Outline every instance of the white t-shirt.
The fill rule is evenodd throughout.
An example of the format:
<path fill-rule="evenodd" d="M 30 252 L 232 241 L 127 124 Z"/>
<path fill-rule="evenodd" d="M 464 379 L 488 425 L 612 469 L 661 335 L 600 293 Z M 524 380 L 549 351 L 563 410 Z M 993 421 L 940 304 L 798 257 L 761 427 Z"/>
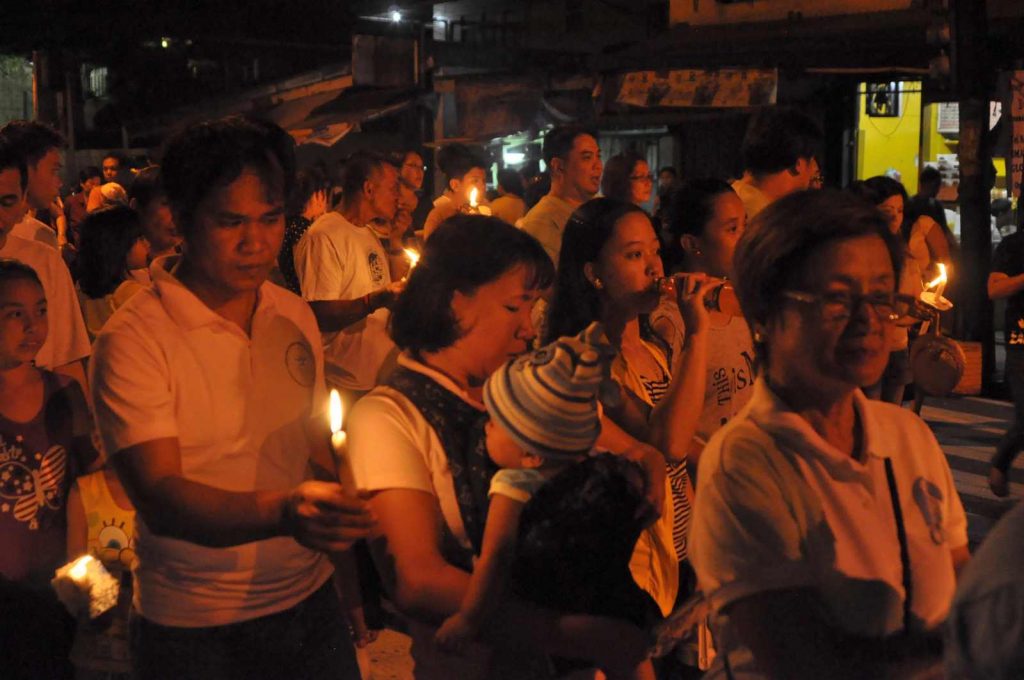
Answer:
<path fill-rule="evenodd" d="M 33 268 L 41 279 L 47 300 L 47 313 L 49 320 L 49 331 L 46 341 L 36 355 L 35 362 L 38 367 L 50 370 L 90 356 L 90 341 L 78 302 L 78 297 L 68 269 L 57 250 L 40 242 L 28 240 L 9 234 L 0 252 L 0 257 L 16 259 Z"/>
<path fill-rule="evenodd" d="M 707 347 L 705 398 L 695 437 L 700 441 L 706 443 L 714 433 L 740 412 L 752 396 L 755 379 L 754 363 L 755 354 L 749 328 L 743 317 L 731 317 L 725 326 L 710 325 Z"/>
<path fill-rule="evenodd" d="M 731 186 L 743 203 L 745 208 L 747 219 L 751 220 L 773 202 L 762 190 L 742 178 L 732 182 Z"/>
<path fill-rule="evenodd" d="M 57 235 L 56 231 L 41 221 L 27 214 L 22 220 L 12 228 L 11 234 L 18 237 L 28 240 L 37 241 L 57 249 L 58 245 Z"/>
<path fill-rule="evenodd" d="M 250 336 L 206 306 L 171 273 L 178 256 L 160 258 L 152 264 L 154 286 L 136 294 L 107 322 L 98 338 L 90 372 L 97 423 L 107 452 L 113 453 L 150 440 L 173 437 L 179 442 L 183 477 L 227 491 L 286 490 L 308 478 L 308 419 L 321 416 L 326 403 L 318 329 L 310 309 L 298 297 L 268 282 L 261 286 Z M 135 574 L 135 605 L 144 617 L 162 625 L 184 627 L 220 626 L 283 611 L 304 600 L 327 580 L 333 570 L 327 558 L 284 536 L 216 549 L 151 533 L 139 517 L 136 527 L 139 564 Z"/>
<path fill-rule="evenodd" d="M 362 297 L 391 283 L 388 258 L 376 234 L 370 227 L 354 225 L 337 212 L 331 211 L 318 218 L 303 235 L 294 250 L 294 263 L 304 299 L 312 301 L 323 300 L 349 300 Z M 381 308 L 362 320 L 336 333 L 323 333 L 327 383 L 348 390 L 367 391 L 378 383 L 378 374 L 389 355 L 397 351 L 387 332 L 389 310 Z"/>
<path fill-rule="evenodd" d="M 761 378 L 745 410 L 712 437 L 702 456 L 691 537 L 691 557 L 700 589 L 709 596 L 717 623 L 720 660 L 727 653 L 734 675 L 758 678 L 749 652 L 733 638 L 724 609 L 743 598 L 762 592 L 795 588 L 812 588 L 822 598 L 829 623 L 851 634 L 877 637 L 900 631 L 903 624 L 903 573 L 897 529 L 884 466 L 885 457 L 892 461 L 907 536 L 912 578 L 912 611 L 915 629 L 936 627 L 945 618 L 956 586 L 950 551 L 967 545 L 966 518 L 945 457 L 926 424 L 911 412 L 889 404 L 868 400 L 858 389 L 854 403 L 862 424 L 866 452 L 860 461 L 842 453 L 823 440 L 803 418 L 788 409 Z"/>

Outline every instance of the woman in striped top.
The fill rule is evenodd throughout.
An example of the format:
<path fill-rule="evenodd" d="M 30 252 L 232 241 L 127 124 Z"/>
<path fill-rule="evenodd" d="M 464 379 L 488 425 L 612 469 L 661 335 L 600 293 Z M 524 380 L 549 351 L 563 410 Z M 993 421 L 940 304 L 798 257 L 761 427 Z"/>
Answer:
<path fill-rule="evenodd" d="M 671 544 L 667 556 L 678 564 L 679 578 L 675 602 L 680 602 L 693 591 L 692 571 L 687 562 L 687 533 L 691 509 L 692 489 L 685 458 L 702 409 L 705 379 L 706 333 L 709 318 L 703 304 L 704 274 L 680 278 L 673 292 L 687 331 L 684 343 L 674 349 L 647 324 L 647 316 L 658 306 L 662 296 L 658 284 L 664 275 L 658 238 L 647 215 L 634 205 L 604 197 L 588 201 L 573 214 L 566 227 L 553 300 L 548 317 L 547 336 L 553 338 L 577 332 L 596 319 L 601 321 L 620 350 L 611 370 L 622 391 L 621 405 L 607 415 L 632 435 L 658 448 L 665 455 L 671 504 L 662 514 L 663 534 Z M 651 550 L 656 557 L 659 547 L 652 545 Z M 634 569 L 638 583 L 644 578 Z"/>

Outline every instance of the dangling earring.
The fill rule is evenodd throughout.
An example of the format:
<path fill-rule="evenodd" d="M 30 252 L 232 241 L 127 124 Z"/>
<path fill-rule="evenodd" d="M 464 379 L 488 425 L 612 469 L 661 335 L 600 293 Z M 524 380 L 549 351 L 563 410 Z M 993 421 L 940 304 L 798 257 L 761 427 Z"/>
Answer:
<path fill-rule="evenodd" d="M 753 341 L 756 343 L 764 343 L 764 336 L 760 330 L 755 330 L 753 333 Z"/>
<path fill-rule="evenodd" d="M 702 254 L 702 251 L 698 248 L 694 250 L 694 255 L 699 256 L 703 255 Z"/>
<path fill-rule="evenodd" d="M 593 282 L 594 287 L 599 290 L 603 289 L 603 284 L 600 278 L 595 278 Z"/>

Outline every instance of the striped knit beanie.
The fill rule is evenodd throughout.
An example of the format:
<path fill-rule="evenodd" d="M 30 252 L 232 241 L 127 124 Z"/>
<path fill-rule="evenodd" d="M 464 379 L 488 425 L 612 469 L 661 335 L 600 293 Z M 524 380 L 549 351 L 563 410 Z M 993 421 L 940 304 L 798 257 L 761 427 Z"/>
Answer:
<path fill-rule="evenodd" d="M 577 336 L 561 338 L 544 347 L 508 362 L 487 379 L 483 389 L 484 402 L 491 417 L 527 452 L 543 457 L 575 456 L 590 450 L 600 434 L 599 395 L 607 391 L 611 360 L 616 354 L 604 334 L 603 327 L 595 321 Z"/>

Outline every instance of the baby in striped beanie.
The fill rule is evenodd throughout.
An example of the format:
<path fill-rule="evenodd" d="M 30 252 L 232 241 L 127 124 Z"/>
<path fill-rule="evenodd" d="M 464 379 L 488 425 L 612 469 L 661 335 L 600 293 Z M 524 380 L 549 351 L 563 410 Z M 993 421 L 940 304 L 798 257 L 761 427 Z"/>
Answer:
<path fill-rule="evenodd" d="M 601 431 L 600 401 L 611 402 L 620 394 L 610 377 L 610 364 L 616 353 L 606 338 L 602 325 L 594 322 L 577 336 L 562 338 L 542 348 L 508 362 L 487 379 L 482 392 L 490 419 L 486 427 L 486 442 L 489 456 L 501 468 L 492 479 L 489 493 L 490 501 L 481 554 L 475 564 L 470 585 L 459 611 L 446 620 L 436 634 L 437 645 L 449 651 L 460 651 L 498 606 L 517 557 L 517 541 L 528 527 L 520 527 L 520 518 L 533 497 L 556 485 L 560 496 L 584 491 L 587 507 L 582 513 L 595 518 L 614 504 L 616 514 L 625 502 L 625 520 L 639 532 L 644 501 L 644 475 L 637 465 L 611 455 L 587 458 Z M 606 506 L 589 513 L 590 503 Z M 627 559 L 635 540 L 628 544 Z"/>

